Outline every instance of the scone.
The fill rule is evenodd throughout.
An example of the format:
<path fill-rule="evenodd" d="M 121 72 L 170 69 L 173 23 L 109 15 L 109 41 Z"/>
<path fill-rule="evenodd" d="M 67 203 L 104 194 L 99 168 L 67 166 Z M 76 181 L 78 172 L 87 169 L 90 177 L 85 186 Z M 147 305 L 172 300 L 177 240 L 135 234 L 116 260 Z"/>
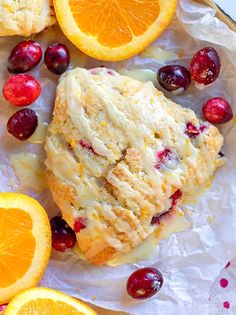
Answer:
<path fill-rule="evenodd" d="M 29 36 L 33 34 L 38 33 L 47 27 L 55 23 L 56 19 L 55 18 L 51 0 L 2 0 L 0 3 L 0 36 L 10 36 L 14 35 L 25 36 Z"/>
<path fill-rule="evenodd" d="M 205 186 L 221 162 L 219 153 L 224 140 L 217 128 L 205 122 L 199 121 L 193 111 L 181 107 L 165 97 L 162 92 L 158 91 L 151 82 L 143 83 L 119 74 L 112 70 L 101 68 L 89 70 L 77 68 L 64 74 L 61 78 L 58 86 L 53 119 L 50 125 L 46 142 L 48 183 L 54 198 L 68 224 L 75 230 L 79 247 L 86 259 L 95 264 L 103 264 L 112 259 L 129 252 L 154 232 L 156 227 L 155 220 L 159 215 L 173 208 L 183 200 L 194 195 L 200 188 Z"/>

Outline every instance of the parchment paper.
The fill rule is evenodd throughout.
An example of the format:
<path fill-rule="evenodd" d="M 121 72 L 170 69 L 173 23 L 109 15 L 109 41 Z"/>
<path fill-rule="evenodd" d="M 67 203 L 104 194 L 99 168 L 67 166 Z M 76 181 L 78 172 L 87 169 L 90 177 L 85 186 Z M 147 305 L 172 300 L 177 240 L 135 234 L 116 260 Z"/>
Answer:
<path fill-rule="evenodd" d="M 228 159 L 226 165 L 218 172 L 211 188 L 195 206 L 185 206 L 192 211 L 191 220 L 194 227 L 190 230 L 173 235 L 167 240 L 162 242 L 157 250 L 159 252 L 157 261 L 147 261 L 132 265 L 126 265 L 115 268 L 105 267 L 94 267 L 82 261 L 72 253 L 61 254 L 54 252 L 46 272 L 42 280 L 41 285 L 54 288 L 89 302 L 108 309 L 125 311 L 137 315 L 168 315 L 177 314 L 205 315 L 209 313 L 209 293 L 212 283 L 227 261 L 235 257 L 236 231 L 236 131 L 235 120 L 220 129 L 225 137 L 225 144 L 224 151 Z M 200 114 L 202 104 L 206 99 L 216 96 L 224 97 L 231 103 L 236 112 L 236 34 L 230 31 L 228 27 L 214 17 L 214 11 L 189 0 L 180 0 L 176 16 L 169 27 L 159 39 L 153 45 L 172 52 L 178 55 L 178 59 L 166 61 L 166 63 L 179 63 L 188 66 L 192 56 L 199 49 L 206 46 L 213 46 L 218 50 L 222 63 L 222 69 L 220 77 L 214 84 L 204 90 L 200 90 L 193 85 L 185 94 L 179 96 L 167 95 L 184 106 L 190 107 Z M 39 194 L 24 189 L 18 182 L 13 170 L 9 164 L 8 155 L 13 152 L 38 152 L 43 162 L 44 156 L 43 146 L 26 143 L 20 143 L 5 132 L 7 119 L 16 110 L 1 98 L 0 115 L 0 191 L 20 191 L 36 197 L 43 205 L 51 216 L 59 212 L 47 190 Z M 113 64 L 100 62 L 87 57 L 70 44 L 62 34 L 59 27 L 55 26 L 35 38 L 45 47 L 49 44 L 60 41 L 68 45 L 72 54 L 72 66 L 82 66 L 90 68 L 103 65 L 118 69 L 124 66 L 128 69 L 145 68 L 157 71 L 164 63 L 160 60 L 137 56 L 127 61 Z M 160 292 L 152 299 L 140 302 L 127 297 L 125 287 L 127 278 L 135 269 L 144 266 L 156 266 L 163 274 L 165 282 Z M 56 85 L 58 78 L 47 71 L 44 63 L 32 72 L 41 82 L 43 89 L 42 95 L 33 107 L 40 115 L 44 121 L 50 121 Z M 0 81 L 2 86 L 8 75 L 6 68 L 6 63 L 10 50 L 21 38 L 1 38 L 0 43 Z M 209 214 L 211 219 L 209 224 Z"/>

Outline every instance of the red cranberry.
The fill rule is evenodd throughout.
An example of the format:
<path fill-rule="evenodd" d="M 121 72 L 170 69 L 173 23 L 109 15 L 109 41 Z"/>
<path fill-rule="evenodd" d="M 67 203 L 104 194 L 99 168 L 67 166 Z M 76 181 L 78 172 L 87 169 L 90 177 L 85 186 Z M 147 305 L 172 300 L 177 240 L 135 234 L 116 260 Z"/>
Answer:
<path fill-rule="evenodd" d="M 75 233 L 78 233 L 82 230 L 86 228 L 86 219 L 81 217 L 77 219 L 76 220 L 74 224 L 74 229 Z"/>
<path fill-rule="evenodd" d="M 37 127 L 38 123 L 38 119 L 37 115 L 34 110 L 28 109 L 22 109 L 13 114 L 9 120 L 8 119 L 7 128 L 8 132 L 13 135 L 13 136 L 19 140 L 24 141 L 31 137 L 32 135 L 35 131 Z"/>
<path fill-rule="evenodd" d="M 169 65 L 164 67 L 163 67 L 159 70 L 157 75 L 158 81 L 161 86 L 168 91 L 172 92 L 175 94 L 180 94 L 182 93 L 190 86 L 191 82 L 191 77 L 189 72 L 184 66 L 178 65 Z"/>
<path fill-rule="evenodd" d="M 200 133 L 204 133 L 206 131 L 207 127 L 206 125 L 202 124 L 199 129 Z"/>
<path fill-rule="evenodd" d="M 191 62 L 190 67 L 190 72 L 192 79 L 201 84 L 208 85 L 214 82 L 218 77 L 220 73 L 221 67 L 220 59 L 218 54 L 216 50 L 214 48 L 210 47 L 206 47 L 197 52 L 194 56 Z"/>
<path fill-rule="evenodd" d="M 160 169 L 162 164 L 165 164 L 170 158 L 171 160 L 171 153 L 170 149 L 165 149 L 157 153 L 157 157 L 158 161 L 155 167 L 156 169 Z"/>
<path fill-rule="evenodd" d="M 158 159 L 162 162 L 167 158 L 169 158 L 171 154 L 171 153 L 170 149 L 165 149 L 165 150 L 158 152 L 157 155 Z"/>
<path fill-rule="evenodd" d="M 30 105 L 36 101 L 40 95 L 41 91 L 41 87 L 39 83 L 35 78 L 30 75 L 26 74 L 18 74 L 9 78 L 5 84 L 3 88 L 3 94 L 6 100 L 13 105 L 21 107 L 22 106 L 26 106 Z"/>
<path fill-rule="evenodd" d="M 59 75 L 65 72 L 68 68 L 70 61 L 70 54 L 68 48 L 63 44 L 54 44 L 50 46 L 46 49 L 45 56 L 45 62 L 48 69 L 50 71 L 55 74 Z"/>
<path fill-rule="evenodd" d="M 156 269 L 154 268 L 143 268 L 134 272 L 129 278 L 127 282 L 127 291 L 130 296 L 135 299 L 146 299 L 151 297 L 157 293 L 161 288 L 164 282 L 162 274 Z"/>
<path fill-rule="evenodd" d="M 219 97 L 217 97 L 209 100 L 205 103 L 202 109 L 202 112 L 205 119 L 211 123 L 218 124 L 220 124 L 228 122 L 233 118 L 233 114 L 232 109 L 229 103 L 225 100 Z"/>
<path fill-rule="evenodd" d="M 0 305 L 0 314 L 3 314 L 2 311 L 3 313 L 6 308 L 8 304 L 2 304 L 4 305 Z"/>
<path fill-rule="evenodd" d="M 196 138 L 200 133 L 200 132 L 196 126 L 194 126 L 190 121 L 188 124 L 187 122 L 185 133 L 189 138 Z"/>
<path fill-rule="evenodd" d="M 36 42 L 32 40 L 27 40 L 21 42 L 15 46 L 11 52 L 11 53 L 8 60 L 8 69 L 10 73 L 24 73 L 32 69 L 39 64 L 40 61 L 42 57 L 42 50 L 39 44 L 39 43 Z"/>
<path fill-rule="evenodd" d="M 171 207 L 172 207 L 176 206 L 179 200 L 182 196 L 183 195 L 181 190 L 180 189 L 176 191 L 170 198 L 172 200 L 172 204 Z"/>
<path fill-rule="evenodd" d="M 154 216 L 153 217 L 151 221 L 151 225 L 159 225 L 160 223 L 160 219 L 162 215 L 158 214 Z"/>
<path fill-rule="evenodd" d="M 156 225 L 160 224 L 162 218 L 168 216 L 166 215 L 171 215 L 173 208 L 172 210 L 172 206 L 171 208 L 163 213 L 159 214 L 161 213 L 159 213 L 154 216 L 153 217 L 151 221 L 151 225 Z"/>
<path fill-rule="evenodd" d="M 114 76 L 114 71 L 110 69 L 107 69 L 107 74 L 112 75 L 110 76 Z"/>
<path fill-rule="evenodd" d="M 220 158 L 224 158 L 225 156 L 225 155 L 221 150 L 218 154 L 219 159 Z"/>
<path fill-rule="evenodd" d="M 98 155 L 95 151 L 91 144 L 83 140 L 80 140 L 79 142 L 80 146 L 91 153 L 96 154 L 94 155 Z"/>
<path fill-rule="evenodd" d="M 61 218 L 63 217 L 57 216 L 50 220 L 51 227 L 52 233 L 52 245 L 55 250 L 62 252 L 68 251 L 74 247 L 76 243 L 76 237 L 74 232 L 69 226 L 66 222 L 66 221 Z"/>
<path fill-rule="evenodd" d="M 158 170 L 162 168 L 163 167 L 170 169 L 176 169 L 179 163 L 179 158 L 177 154 L 173 152 L 169 149 L 165 149 L 163 150 L 158 152 L 157 155 L 157 163 L 155 166 L 156 169 Z"/>
<path fill-rule="evenodd" d="M 166 212 L 157 214 L 154 216 L 153 217 L 151 221 L 151 225 L 156 225 L 160 224 L 160 219 L 164 216 L 171 214 L 171 213 L 173 209 L 177 204 L 179 200 L 182 196 L 182 192 L 180 189 L 176 191 L 170 198 L 172 202 L 171 203 L 171 207 Z"/>

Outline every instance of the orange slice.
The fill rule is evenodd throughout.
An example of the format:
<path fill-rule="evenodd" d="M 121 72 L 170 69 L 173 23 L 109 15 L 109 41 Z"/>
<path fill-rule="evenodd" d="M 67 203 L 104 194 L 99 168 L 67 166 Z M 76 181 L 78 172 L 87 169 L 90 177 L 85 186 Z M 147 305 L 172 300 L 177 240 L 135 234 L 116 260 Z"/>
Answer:
<path fill-rule="evenodd" d="M 49 220 L 43 207 L 35 200 L 25 195 L 14 193 L 0 193 L 0 305 L 8 302 L 18 293 L 23 290 L 37 285 L 43 275 L 49 259 L 51 251 L 51 233 Z"/>
<path fill-rule="evenodd" d="M 80 50 L 93 57 L 102 60 L 116 61 L 128 58 L 138 53 L 145 48 L 163 32 L 169 24 L 176 10 L 177 0 L 81 0 L 54 0 L 54 5 L 58 21 L 64 33 Z"/>
<path fill-rule="evenodd" d="M 5 311 L 4 315 L 30 315 L 34 314 L 41 315 L 90 315 L 97 315 L 91 308 L 84 303 L 79 301 L 60 292 L 53 290 L 45 288 L 33 288 L 25 291 L 16 296 L 10 303 L 7 307 Z"/>

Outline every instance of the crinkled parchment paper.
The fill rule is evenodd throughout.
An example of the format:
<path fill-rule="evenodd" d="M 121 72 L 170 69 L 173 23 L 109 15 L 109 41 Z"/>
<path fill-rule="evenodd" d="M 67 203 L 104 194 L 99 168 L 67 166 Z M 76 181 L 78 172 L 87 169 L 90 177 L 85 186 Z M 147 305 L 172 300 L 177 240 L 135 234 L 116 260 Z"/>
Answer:
<path fill-rule="evenodd" d="M 178 314 L 205 315 L 209 313 L 208 302 L 211 284 L 224 266 L 226 262 L 235 256 L 236 229 L 236 130 L 235 121 L 220 128 L 225 137 L 225 144 L 224 151 L 228 159 L 227 163 L 218 172 L 211 188 L 195 206 L 185 206 L 192 211 L 191 220 L 193 225 L 192 229 L 173 235 L 167 240 L 160 243 L 157 261 L 147 261 L 132 265 L 126 265 L 115 268 L 105 267 L 93 267 L 81 261 L 72 253 L 62 254 L 54 252 L 41 285 L 55 288 L 105 308 L 115 310 L 121 310 L 138 315 Z M 178 55 L 177 60 L 170 60 L 165 63 L 179 63 L 188 66 L 192 56 L 199 49 L 206 46 L 214 46 L 219 51 L 222 63 L 222 71 L 219 79 L 211 86 L 202 91 L 193 85 L 184 95 L 171 97 L 182 105 L 190 107 L 199 113 L 203 102 L 210 97 L 219 96 L 224 97 L 232 103 L 236 113 L 236 34 L 229 30 L 227 26 L 215 18 L 212 10 L 189 0 L 180 0 L 177 13 L 169 28 L 165 32 L 153 45 L 172 52 Z M 46 208 L 50 216 L 59 211 L 47 190 L 41 193 L 36 194 L 20 185 L 9 162 L 8 155 L 15 152 L 34 152 L 40 154 L 40 160 L 44 159 L 43 145 L 20 143 L 5 132 L 7 119 L 15 109 L 9 105 L 1 98 L 0 115 L 0 191 L 18 191 L 30 194 L 38 199 Z M 128 69 L 147 68 L 155 71 L 163 65 L 163 59 L 158 60 L 141 55 L 127 61 L 113 64 L 96 61 L 82 54 L 70 44 L 61 33 L 60 29 L 56 26 L 36 37 L 45 47 L 50 43 L 61 41 L 68 45 L 72 54 L 72 66 L 92 67 L 104 65 L 117 69 L 126 67 Z M 146 265 L 158 267 L 164 275 L 165 283 L 159 294 L 152 299 L 141 302 L 133 300 L 126 295 L 125 287 L 127 278 L 135 269 Z M 42 96 L 33 107 L 40 115 L 44 121 L 49 121 L 53 106 L 57 77 L 47 71 L 43 62 L 42 66 L 31 72 L 39 78 L 43 88 Z M 0 80 L 2 85 L 8 75 L 6 68 L 6 62 L 9 52 L 20 38 L 1 38 L 0 43 Z"/>

